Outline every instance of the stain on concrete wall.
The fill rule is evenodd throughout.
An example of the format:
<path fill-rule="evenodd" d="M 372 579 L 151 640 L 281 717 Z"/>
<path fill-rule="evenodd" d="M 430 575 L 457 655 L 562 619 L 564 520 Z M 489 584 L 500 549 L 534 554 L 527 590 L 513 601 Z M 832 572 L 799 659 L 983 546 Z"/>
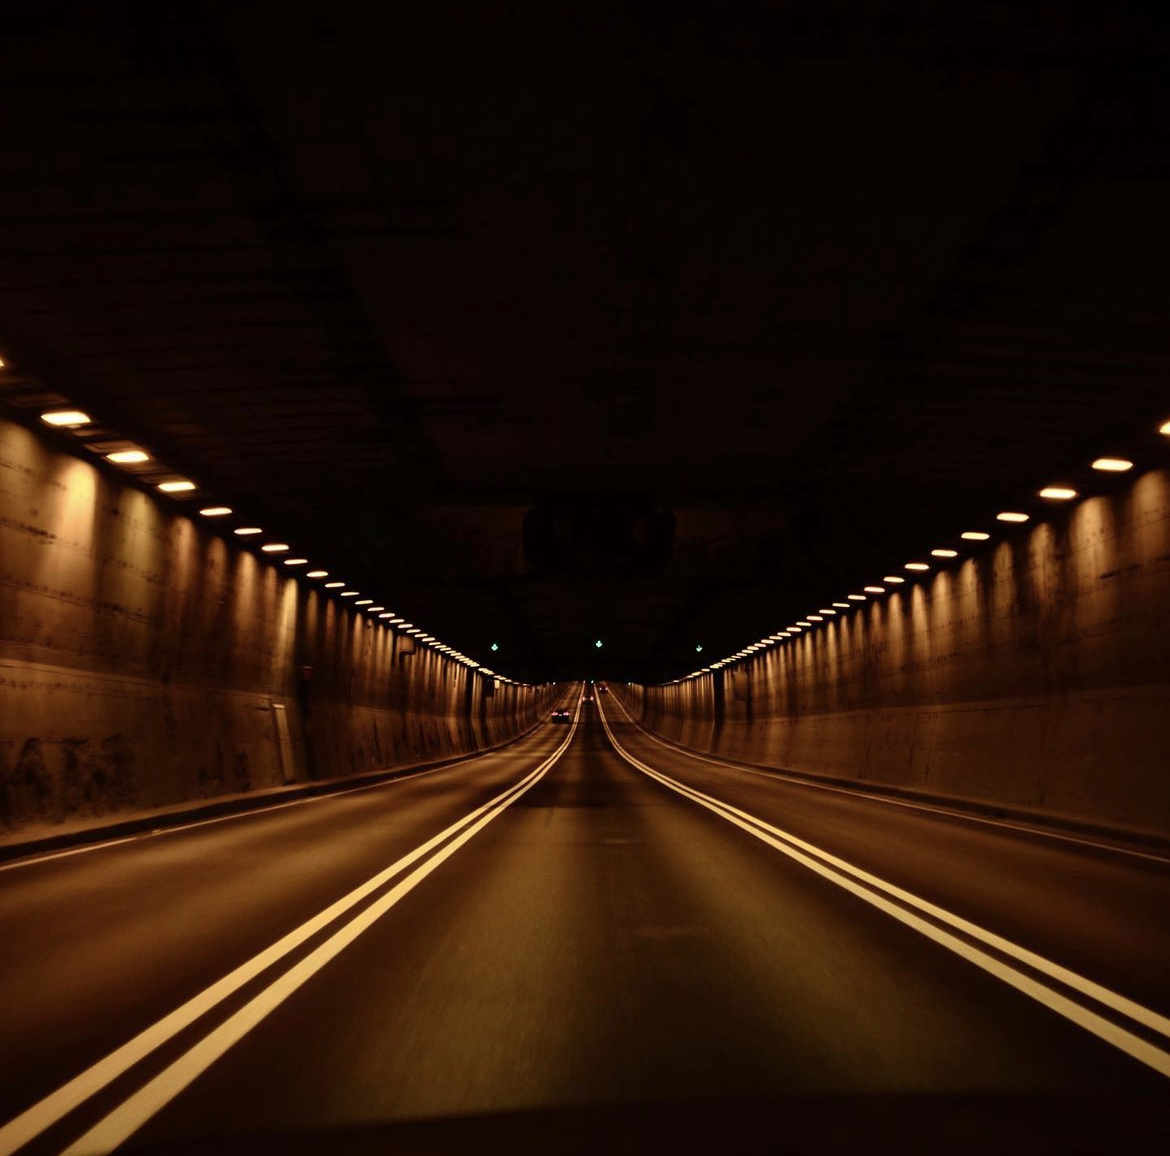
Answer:
<path fill-rule="evenodd" d="M 52 446 L 29 430 L 0 418 L 0 821 L 7 825 L 60 821 L 273 786 L 295 779 L 335 777 L 468 752 L 508 738 L 538 721 L 554 689 L 512 688 L 483 700 L 482 678 L 424 648 L 406 657 L 392 629 L 303 586 L 276 565 L 226 541 L 159 500 Z M 283 760 L 274 704 L 285 708 L 289 742 Z"/>
<path fill-rule="evenodd" d="M 1166 833 L 1170 825 L 1170 472 L 1156 469 L 1114 495 L 1093 497 L 924 581 L 834 620 L 737 667 L 743 675 L 708 675 L 674 687 L 616 688 L 652 728 L 684 746 L 796 771 L 896 786 Z"/>

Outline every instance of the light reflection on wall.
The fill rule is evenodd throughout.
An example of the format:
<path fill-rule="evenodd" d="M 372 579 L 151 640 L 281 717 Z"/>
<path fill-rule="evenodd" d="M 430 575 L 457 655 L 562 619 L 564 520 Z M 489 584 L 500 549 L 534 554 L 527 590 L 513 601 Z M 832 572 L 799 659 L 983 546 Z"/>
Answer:
<path fill-rule="evenodd" d="M 936 665 L 940 660 L 944 662 L 954 657 L 953 602 L 953 575 L 947 570 L 942 570 L 935 575 L 929 589 L 929 595 L 925 600 L 925 622 L 922 630 L 920 655 L 924 666 Z"/>
<path fill-rule="evenodd" d="M 321 775 L 341 774 L 468 749 L 470 744 L 505 737 L 516 727 L 506 705 L 520 701 L 525 722 L 535 722 L 542 702 L 530 691 L 494 695 L 475 734 L 463 717 L 464 669 L 433 654 L 396 665 L 393 633 L 362 615 L 360 625 L 328 598 L 168 504 L 14 424 L 0 419 L 0 656 L 16 673 L 0 687 L 0 774 L 17 765 L 24 786 L 9 818 L 51 820 L 80 810 L 167 804 L 189 798 L 280 783 L 285 772 L 278 755 L 272 702 L 285 707 L 298 760 L 305 751 L 299 715 L 311 713 Z M 429 717 L 413 718 L 407 707 L 416 701 L 430 708 Z"/>
<path fill-rule="evenodd" d="M 1170 793 L 1165 790 L 1164 750 L 1170 749 L 1170 609 L 1170 471 L 1155 469 L 1115 493 L 1088 497 L 958 563 L 776 647 L 767 659 L 728 674 L 725 683 L 748 679 L 739 693 L 723 695 L 723 722 L 718 734 L 709 724 L 696 746 L 712 747 L 733 757 L 804 771 L 914 786 L 1027 807 L 1041 807 L 1170 831 Z M 697 717 L 692 702 L 709 697 L 715 680 L 705 676 L 666 694 L 650 687 L 644 697 L 644 719 L 671 738 L 681 732 L 682 720 Z M 767 682 L 763 700 L 751 683 Z"/>
<path fill-rule="evenodd" d="M 901 687 L 901 693 L 905 693 L 906 667 L 910 631 L 907 624 L 908 599 L 913 593 L 913 588 L 909 593 L 899 589 L 890 599 L 887 620 L 888 660 L 893 670 L 897 671 L 897 680 Z"/>

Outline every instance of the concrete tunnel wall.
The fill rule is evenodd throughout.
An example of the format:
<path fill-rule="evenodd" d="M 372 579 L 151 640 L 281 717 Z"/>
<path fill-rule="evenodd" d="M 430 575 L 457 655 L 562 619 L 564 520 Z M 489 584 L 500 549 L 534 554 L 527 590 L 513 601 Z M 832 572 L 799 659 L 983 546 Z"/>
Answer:
<path fill-rule="evenodd" d="M 312 778 L 332 778 L 469 752 L 517 735 L 538 721 L 557 689 L 501 686 L 490 695 L 486 679 L 420 645 L 412 655 L 406 638 L 337 600 L 305 586 L 280 565 L 239 547 L 157 498 L 54 446 L 20 425 L 0 419 L 0 818 L 7 828 L 148 808 Z"/>
<path fill-rule="evenodd" d="M 650 730 L 692 749 L 815 776 L 835 777 L 1170 836 L 1170 472 L 1159 468 L 1111 495 L 1091 497 L 973 552 L 971 557 L 725 670 L 673 686 L 613 688 Z"/>

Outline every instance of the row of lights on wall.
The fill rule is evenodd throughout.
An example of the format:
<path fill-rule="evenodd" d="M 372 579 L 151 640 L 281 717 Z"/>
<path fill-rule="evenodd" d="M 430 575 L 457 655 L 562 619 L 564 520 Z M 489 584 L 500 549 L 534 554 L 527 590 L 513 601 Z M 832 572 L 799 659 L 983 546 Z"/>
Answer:
<path fill-rule="evenodd" d="M 265 540 L 258 545 L 260 552 L 294 571 L 296 576 L 319 584 L 321 588 L 342 599 L 352 600 L 350 604 L 383 625 L 396 629 L 449 658 L 500 682 L 515 684 L 513 680 L 482 665 L 393 612 L 332 575 L 327 570 L 314 567 L 308 558 L 296 556 L 289 543 Z M 83 430 L 94 421 L 87 413 L 76 409 L 54 409 L 40 415 L 43 422 L 52 427 L 66 431 Z M 100 453 L 104 460 L 121 467 L 131 467 L 157 463 L 149 453 L 137 446 Z M 156 490 L 168 495 L 193 495 L 199 488 L 193 481 L 176 475 L 154 483 Z M 208 505 L 197 510 L 200 516 L 213 522 L 231 517 L 236 513 L 230 506 Z M 266 535 L 260 526 L 244 524 L 235 527 L 231 533 L 246 542 L 258 541 Z"/>
<path fill-rule="evenodd" d="M 903 574 L 887 574 L 876 584 L 864 586 L 861 591 L 848 594 L 843 601 L 835 601 L 797 620 L 792 624 L 743 648 L 735 653 L 671 681 L 666 685 L 674 685 L 706 674 L 749 658 L 760 651 L 785 642 L 865 603 L 905 584 L 909 579 Z M 961 556 L 961 551 L 950 547 L 937 547 L 928 553 L 935 561 L 914 560 L 906 563 L 903 568 L 911 578 L 922 575 L 941 565 L 946 565 Z M 1120 457 L 1099 457 L 1091 463 L 1092 469 L 1104 474 L 1122 474 L 1134 469 L 1134 461 Z M 1065 485 L 1049 485 L 1036 492 L 1039 498 L 1055 503 L 1070 501 L 1080 496 L 1078 489 Z M 996 514 L 997 521 L 1011 525 L 1023 524 L 1031 520 L 1031 514 L 1022 511 L 1008 510 Z M 959 535 L 961 540 L 973 543 L 981 543 L 990 540 L 993 534 L 983 530 L 966 530 Z M 1159 426 L 1159 434 L 1170 438 L 1170 420 Z M 699 653 L 703 647 L 696 646 Z"/>

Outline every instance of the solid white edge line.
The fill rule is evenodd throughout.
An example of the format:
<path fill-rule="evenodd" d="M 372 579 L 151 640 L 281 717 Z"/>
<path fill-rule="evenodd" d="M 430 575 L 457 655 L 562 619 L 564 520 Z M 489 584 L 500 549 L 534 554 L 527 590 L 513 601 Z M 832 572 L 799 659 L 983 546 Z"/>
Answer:
<path fill-rule="evenodd" d="M 1119 855 L 1147 860 L 1162 864 L 1170 864 L 1170 857 L 1048 830 L 1042 827 L 1008 822 L 974 814 L 961 810 L 938 807 L 828 783 L 821 783 L 775 770 L 750 767 L 714 758 L 671 743 L 655 734 L 632 716 L 623 703 L 618 701 L 618 707 L 640 734 L 677 755 L 731 770 L 777 780 L 796 786 L 870 800 L 882 804 L 920 811 L 962 821 L 1015 831 L 1044 838 L 1103 850 Z"/>
<path fill-rule="evenodd" d="M 327 940 L 282 975 L 65 1149 L 60 1156 L 104 1156 L 127 1139 L 298 989 L 368 929 L 438 867 L 538 781 L 555 762 L 555 758 L 545 764 L 538 775 L 455 838 L 393 888 L 332 934 Z M 576 729 L 575 723 L 563 747 L 556 753 L 558 759 Z"/>
<path fill-rule="evenodd" d="M 624 750 L 616 740 L 602 711 L 598 710 L 607 735 L 616 752 L 637 769 L 744 830 L 794 860 L 949 949 L 1115 1047 L 1170 1078 L 1170 1054 L 918 916 L 849 878 L 844 871 L 1029 965 L 1102 1004 L 1162 1034 L 1170 1034 L 1170 1019 L 1103 987 L 874 876 L 751 815 L 674 780 L 641 762 Z M 796 848 L 801 846 L 827 862 L 823 863 Z"/>
<path fill-rule="evenodd" d="M 84 853 L 89 851 L 117 846 L 121 844 L 133 842 L 146 837 L 149 833 L 145 833 L 129 835 L 59 851 L 47 852 L 42 854 L 30 853 L 29 857 L 0 864 L 0 872 L 16 869 Z"/>
<path fill-rule="evenodd" d="M 578 716 L 563 742 L 531 772 L 484 804 L 464 816 L 205 989 L 2 1126 L 0 1126 L 0 1156 L 9 1156 L 136 1064 L 369 895 L 506 798 L 508 802 L 528 788 L 561 757 L 576 731 Z"/>
<path fill-rule="evenodd" d="M 60 851 L 50 851 L 40 854 L 34 852 L 28 857 L 0 864 L 0 872 L 36 865 L 57 859 L 109 848 L 123 844 L 195 829 L 203 826 L 242 819 L 308 803 L 324 801 L 353 793 L 391 787 L 399 783 L 426 775 L 461 767 L 470 762 L 505 752 L 503 746 L 493 750 L 474 752 L 437 766 L 409 770 L 377 782 L 351 786 L 232 813 L 177 825 L 170 825 Z M 535 726 L 524 737 L 534 732 Z M 165 815 L 160 815 L 159 820 L 165 820 Z"/>
<path fill-rule="evenodd" d="M 1061 983 L 1160 1034 L 1170 1038 L 1170 1019 L 1097 983 L 886 881 L 760 818 L 686 784 L 671 780 L 679 790 L 692 794 L 696 801 L 706 800 L 719 806 L 790 844 L 818 857 L 832 866 L 897 899 L 1010 956 Z M 650 774 L 666 777 L 664 773 L 648 767 L 619 745 L 603 718 L 610 740 L 623 758 Z"/>

